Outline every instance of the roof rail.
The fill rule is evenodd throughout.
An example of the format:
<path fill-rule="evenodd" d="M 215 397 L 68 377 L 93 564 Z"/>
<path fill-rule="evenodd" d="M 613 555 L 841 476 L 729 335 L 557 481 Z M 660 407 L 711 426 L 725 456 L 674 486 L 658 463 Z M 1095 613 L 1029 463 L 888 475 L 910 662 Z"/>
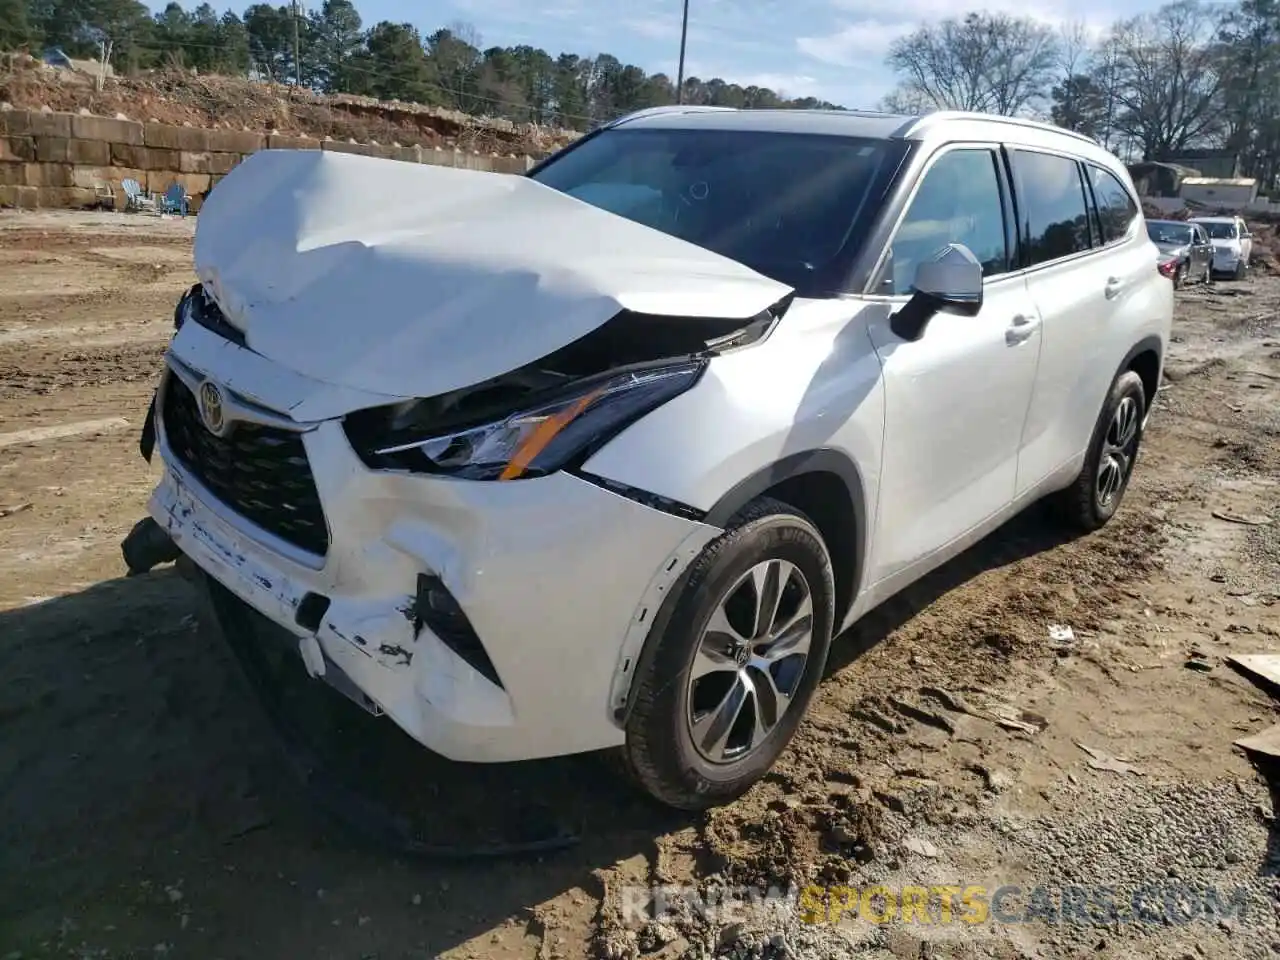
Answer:
<path fill-rule="evenodd" d="M 629 121 L 645 117 L 675 113 L 692 113 L 734 111 L 738 108 L 722 106 L 698 105 L 664 105 L 645 108 L 623 115 L 605 123 L 603 127 L 613 127 Z"/>
<path fill-rule="evenodd" d="M 1102 146 L 1096 139 L 1085 134 L 1040 121 L 1021 118 L 967 111 L 939 111 L 911 119 L 894 133 L 894 137 L 907 138 L 922 132 L 935 124 L 963 120 L 999 123 L 1061 134 L 1083 141 L 1095 146 Z"/>

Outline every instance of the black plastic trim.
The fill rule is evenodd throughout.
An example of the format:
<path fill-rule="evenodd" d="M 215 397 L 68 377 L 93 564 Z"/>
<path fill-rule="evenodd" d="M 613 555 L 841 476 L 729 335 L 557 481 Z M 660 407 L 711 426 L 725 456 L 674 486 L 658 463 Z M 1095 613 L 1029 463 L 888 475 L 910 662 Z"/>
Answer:
<path fill-rule="evenodd" d="M 1134 360 L 1141 354 L 1148 352 L 1155 352 L 1157 359 L 1157 390 L 1163 379 L 1163 346 L 1159 337 L 1155 335 L 1148 335 L 1133 345 L 1117 368 L 1113 380 L 1129 368 Z M 1149 411 L 1155 400 L 1154 395 L 1146 399 L 1147 409 L 1144 414 Z M 1108 392 L 1111 384 L 1108 384 Z"/>
<path fill-rule="evenodd" d="M 577 468 L 567 470 L 566 472 L 615 494 L 661 512 L 696 522 L 705 522 L 706 512 L 677 500 L 643 490 L 618 481 L 607 478 Z"/>
<path fill-rule="evenodd" d="M 159 391 L 155 391 L 151 399 L 139 440 L 139 450 L 143 458 L 147 463 L 151 462 L 156 441 L 156 398 Z"/>
<path fill-rule="evenodd" d="M 299 603 L 295 615 L 295 622 L 304 629 L 314 634 L 320 628 L 323 618 L 329 607 L 331 602 L 327 596 L 313 592 L 307 592 Z"/>
<path fill-rule="evenodd" d="M 425 625 L 435 636 L 466 663 L 500 689 L 505 689 L 494 664 L 465 612 L 441 578 L 433 574 L 419 573 L 417 578 L 414 605 L 410 612 L 416 633 Z"/>

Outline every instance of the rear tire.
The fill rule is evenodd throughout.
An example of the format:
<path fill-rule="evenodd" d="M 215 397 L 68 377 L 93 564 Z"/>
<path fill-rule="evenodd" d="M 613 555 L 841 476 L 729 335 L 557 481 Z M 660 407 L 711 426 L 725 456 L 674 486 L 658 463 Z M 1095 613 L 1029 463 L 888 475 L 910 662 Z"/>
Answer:
<path fill-rule="evenodd" d="M 1125 371 L 1117 377 L 1100 412 L 1081 472 L 1072 484 L 1057 495 L 1056 505 L 1065 520 L 1071 525 L 1086 532 L 1097 530 L 1106 524 L 1116 513 L 1131 479 L 1142 437 L 1142 425 L 1148 408 L 1142 380 L 1134 371 Z"/>
<path fill-rule="evenodd" d="M 693 563 L 661 613 L 649 641 L 657 644 L 651 656 L 643 658 L 632 688 L 633 707 L 626 723 L 625 761 L 634 779 L 660 802 L 681 810 L 703 810 L 736 800 L 766 774 L 791 741 L 824 671 L 834 620 L 834 581 L 831 561 L 821 535 L 809 519 L 787 504 L 763 496 L 745 507 Z"/>

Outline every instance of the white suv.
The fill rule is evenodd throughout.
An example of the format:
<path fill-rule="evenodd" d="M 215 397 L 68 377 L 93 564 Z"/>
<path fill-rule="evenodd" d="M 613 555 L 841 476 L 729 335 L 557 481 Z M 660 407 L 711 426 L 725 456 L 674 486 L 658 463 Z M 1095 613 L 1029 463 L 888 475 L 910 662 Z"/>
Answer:
<path fill-rule="evenodd" d="M 1084 529 L 1105 525 L 1125 492 L 1160 375 L 1174 305 L 1123 163 L 1089 139 L 1038 123 L 950 112 L 910 119 L 877 114 L 668 108 L 629 116 L 590 134 L 520 178 L 320 152 L 256 153 L 219 184 L 202 211 L 194 245 L 198 285 L 183 298 L 143 450 L 157 444 L 166 469 L 148 509 L 209 583 L 221 624 L 286 639 L 307 669 L 450 759 L 495 762 L 620 747 L 643 787 L 673 807 L 702 808 L 732 800 L 760 778 L 788 744 L 822 675 L 831 639 L 881 602 L 1048 494 Z"/>

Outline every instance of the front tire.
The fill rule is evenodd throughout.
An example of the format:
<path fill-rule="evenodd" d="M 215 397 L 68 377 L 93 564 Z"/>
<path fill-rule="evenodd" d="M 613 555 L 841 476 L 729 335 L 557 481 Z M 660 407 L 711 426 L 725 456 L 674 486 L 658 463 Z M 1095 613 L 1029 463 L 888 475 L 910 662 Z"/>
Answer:
<path fill-rule="evenodd" d="M 1247 264 L 1243 259 L 1237 260 L 1237 263 L 1233 275 L 1233 279 L 1237 281 L 1242 281 L 1246 279 L 1247 271 Z"/>
<path fill-rule="evenodd" d="M 1137 372 L 1125 371 L 1116 378 L 1100 413 L 1082 470 L 1074 482 L 1058 495 L 1058 505 L 1065 519 L 1072 525 L 1087 532 L 1099 529 L 1114 516 L 1127 489 L 1142 439 L 1142 426 L 1147 407 L 1144 386 Z"/>
<path fill-rule="evenodd" d="M 1173 280 L 1174 289 L 1178 290 L 1185 284 L 1189 274 L 1189 268 L 1187 263 L 1183 262 L 1178 267 Z"/>
<path fill-rule="evenodd" d="M 658 645 L 633 683 L 633 708 L 626 724 L 625 760 L 633 777 L 658 801 L 680 810 L 704 810 L 737 799 L 766 774 L 791 741 L 823 673 L 830 644 L 834 614 L 834 580 L 831 561 L 821 535 L 809 519 L 789 505 L 763 496 L 745 507 L 693 563 L 650 640 Z"/>

